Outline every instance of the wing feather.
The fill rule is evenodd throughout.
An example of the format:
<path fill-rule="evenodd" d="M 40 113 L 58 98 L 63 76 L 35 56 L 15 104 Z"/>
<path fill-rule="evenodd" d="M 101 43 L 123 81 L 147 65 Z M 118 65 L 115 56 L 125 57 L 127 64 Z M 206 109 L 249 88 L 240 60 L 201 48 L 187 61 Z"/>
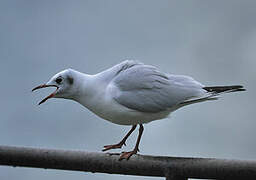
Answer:
<path fill-rule="evenodd" d="M 149 112 L 153 113 L 167 110 L 187 100 L 192 98 L 201 96 L 206 91 L 202 89 L 202 84 L 187 76 L 173 75 L 160 72 L 156 67 L 147 65 L 133 61 L 126 61 L 114 78 L 113 82 L 118 89 L 119 89 L 119 93 L 112 95 L 115 101 L 122 105 L 131 109 L 143 112 Z"/>

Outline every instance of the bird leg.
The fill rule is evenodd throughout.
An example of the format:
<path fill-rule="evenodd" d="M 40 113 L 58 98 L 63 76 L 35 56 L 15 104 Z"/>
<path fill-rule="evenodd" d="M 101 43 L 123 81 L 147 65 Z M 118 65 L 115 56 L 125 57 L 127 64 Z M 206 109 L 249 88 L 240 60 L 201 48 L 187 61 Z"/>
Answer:
<path fill-rule="evenodd" d="M 131 129 L 130 130 L 126 135 L 119 143 L 112 145 L 105 145 L 103 150 L 101 151 L 107 151 L 107 150 L 120 148 L 124 145 L 127 145 L 125 143 L 127 139 L 136 128 L 137 125 L 133 125 Z"/>
<path fill-rule="evenodd" d="M 139 133 L 135 147 L 132 151 L 126 152 L 122 152 L 122 154 L 120 156 L 119 160 L 125 159 L 128 160 L 133 154 L 137 154 L 138 151 L 139 153 L 139 145 L 143 131 L 144 129 L 142 124 L 140 124 Z"/>

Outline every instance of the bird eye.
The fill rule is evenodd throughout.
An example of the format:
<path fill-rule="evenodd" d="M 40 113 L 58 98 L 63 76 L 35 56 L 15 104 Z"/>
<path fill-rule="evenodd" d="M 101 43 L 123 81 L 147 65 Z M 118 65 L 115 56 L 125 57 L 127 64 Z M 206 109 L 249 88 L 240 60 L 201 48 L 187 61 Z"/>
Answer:
<path fill-rule="evenodd" d="M 62 80 L 61 78 L 57 78 L 56 81 L 57 84 L 59 84 L 63 81 Z"/>

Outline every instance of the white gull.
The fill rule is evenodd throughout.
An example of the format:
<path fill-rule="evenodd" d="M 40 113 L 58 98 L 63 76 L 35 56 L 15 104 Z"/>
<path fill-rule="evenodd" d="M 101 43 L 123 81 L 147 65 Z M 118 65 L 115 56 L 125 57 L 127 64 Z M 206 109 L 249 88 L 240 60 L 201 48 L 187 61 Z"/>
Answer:
<path fill-rule="evenodd" d="M 132 155 L 137 153 L 143 129 L 142 124 L 165 118 L 172 112 L 186 105 L 211 100 L 217 99 L 220 94 L 229 92 L 244 91 L 243 87 L 239 85 L 227 86 L 215 86 L 207 87 L 196 81 L 192 77 L 181 75 L 175 75 L 159 71 L 156 67 L 131 60 L 127 60 L 95 75 L 90 75 L 79 72 L 72 69 L 68 69 L 60 72 L 55 75 L 45 84 L 36 87 L 31 91 L 46 87 L 56 87 L 55 91 L 39 103 L 40 104 L 51 98 L 61 98 L 70 99 L 78 102 L 100 117 L 113 123 L 123 125 L 132 125 L 131 129 L 123 139 L 118 144 L 104 146 L 103 151 L 120 148 L 124 145 L 126 140 L 135 129 L 137 125 L 140 125 L 138 138 L 135 147 L 132 151 L 122 153 L 119 159 L 129 159 Z"/>

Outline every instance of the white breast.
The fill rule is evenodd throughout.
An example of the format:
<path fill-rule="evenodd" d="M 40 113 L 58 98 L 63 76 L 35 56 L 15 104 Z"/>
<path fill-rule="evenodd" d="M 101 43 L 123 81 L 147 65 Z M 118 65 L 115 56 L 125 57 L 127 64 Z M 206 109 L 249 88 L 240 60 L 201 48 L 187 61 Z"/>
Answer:
<path fill-rule="evenodd" d="M 93 95 L 83 98 L 78 101 L 81 104 L 100 117 L 113 123 L 123 125 L 132 125 L 144 123 L 147 123 L 154 120 L 161 119 L 165 118 L 170 112 L 171 111 L 166 112 L 154 113 L 145 113 L 130 109 L 119 104 L 112 98 L 111 94 L 115 93 L 119 93 L 117 88 L 112 84 L 104 88 L 99 89 L 96 91 L 94 91 Z"/>

